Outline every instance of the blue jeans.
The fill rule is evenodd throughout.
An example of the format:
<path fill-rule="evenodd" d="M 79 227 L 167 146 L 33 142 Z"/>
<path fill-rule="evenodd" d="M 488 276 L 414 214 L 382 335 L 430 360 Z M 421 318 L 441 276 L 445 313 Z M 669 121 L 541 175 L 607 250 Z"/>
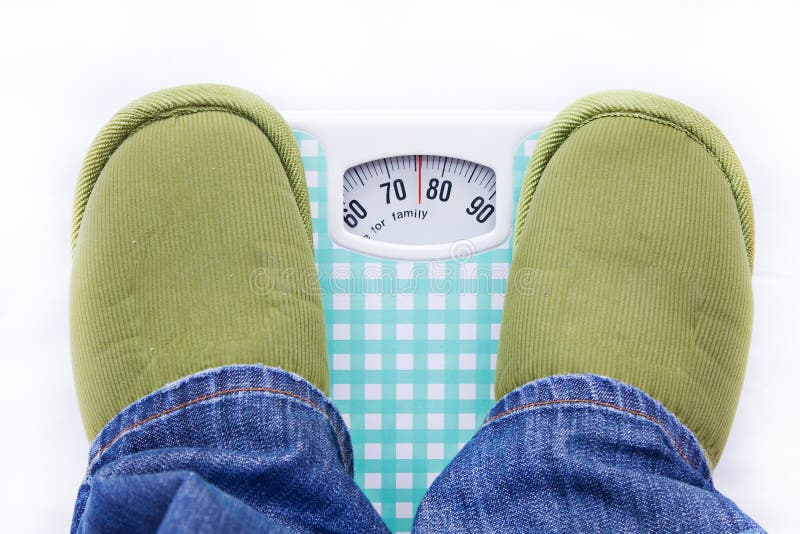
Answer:
<path fill-rule="evenodd" d="M 169 385 L 130 405 L 108 423 L 92 444 L 86 478 L 79 489 L 72 526 L 72 532 L 307 532 L 387 532 L 386 526 L 353 480 L 352 446 L 344 421 L 328 399 L 305 380 L 281 370 L 259 366 L 231 366 L 205 371 Z M 417 512 L 413 530 L 420 532 L 724 532 L 763 531 L 756 523 L 713 487 L 708 466 L 695 437 L 665 408 L 639 390 L 615 380 L 591 375 L 563 375 L 533 381 L 508 394 L 490 411 L 482 427 L 431 486 Z"/>

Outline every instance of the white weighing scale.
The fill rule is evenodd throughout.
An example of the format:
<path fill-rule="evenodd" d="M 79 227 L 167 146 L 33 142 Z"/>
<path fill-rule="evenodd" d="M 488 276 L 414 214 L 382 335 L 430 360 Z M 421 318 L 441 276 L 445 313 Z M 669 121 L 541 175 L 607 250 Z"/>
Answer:
<path fill-rule="evenodd" d="M 552 113 L 495 112 L 477 113 L 409 112 L 302 112 L 282 113 L 294 130 L 306 171 L 318 267 L 326 319 L 331 375 L 331 397 L 351 430 L 356 480 L 393 532 L 410 531 L 416 506 L 431 482 L 478 429 L 488 409 L 494 404 L 494 373 L 502 309 L 511 258 L 511 234 L 522 177 L 539 134 L 553 117 Z"/>

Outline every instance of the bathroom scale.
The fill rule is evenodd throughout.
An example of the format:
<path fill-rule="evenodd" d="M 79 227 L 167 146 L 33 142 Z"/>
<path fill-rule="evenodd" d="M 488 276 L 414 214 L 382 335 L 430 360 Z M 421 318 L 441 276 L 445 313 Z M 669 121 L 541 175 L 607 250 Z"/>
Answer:
<path fill-rule="evenodd" d="M 552 117 L 553 113 L 329 112 L 284 112 L 300 148 L 308 185 L 314 244 L 326 323 L 331 375 L 330 395 L 349 428 L 353 444 L 355 479 L 393 532 L 410 532 L 416 507 L 431 483 L 476 431 L 494 402 L 494 375 L 502 311 L 512 252 L 512 229 L 523 175 L 539 134 Z"/>

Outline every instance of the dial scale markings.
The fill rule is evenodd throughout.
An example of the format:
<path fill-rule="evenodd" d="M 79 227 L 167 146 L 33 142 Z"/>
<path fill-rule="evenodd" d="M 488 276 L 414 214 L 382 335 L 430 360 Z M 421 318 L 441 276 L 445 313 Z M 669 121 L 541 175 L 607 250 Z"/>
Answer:
<path fill-rule="evenodd" d="M 445 244 L 466 240 L 492 231 L 496 225 L 495 216 L 496 176 L 492 169 L 481 164 L 447 156 L 423 155 L 403 155 L 367 161 L 346 170 L 343 177 L 343 214 L 346 231 L 363 238 L 389 243 L 416 245 Z"/>

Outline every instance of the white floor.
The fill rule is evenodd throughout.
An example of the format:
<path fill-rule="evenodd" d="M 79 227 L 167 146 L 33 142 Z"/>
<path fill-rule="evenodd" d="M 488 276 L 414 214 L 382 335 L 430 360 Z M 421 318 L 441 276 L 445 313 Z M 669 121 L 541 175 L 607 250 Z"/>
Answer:
<path fill-rule="evenodd" d="M 797 447 L 800 431 L 796 398 L 800 383 L 800 174 L 797 169 L 799 105 L 797 9 L 788 2 L 664 2 L 662 7 L 632 1 L 576 2 L 359 2 L 342 5 L 319 1 L 242 3 L 162 2 L 148 0 L 132 3 L 5 3 L 0 14 L 0 174 L 0 459 L 0 512 L 4 531 L 56 532 L 68 527 L 74 495 L 83 472 L 87 445 L 81 430 L 71 376 L 67 327 L 70 205 L 75 178 L 85 149 L 97 130 L 118 107 L 151 90 L 183 83 L 210 81 L 238 85 L 261 94 L 280 109 L 325 108 L 415 108 L 557 110 L 587 93 L 606 88 L 635 88 L 653 91 L 684 101 L 708 115 L 728 135 L 748 172 L 756 208 L 757 245 L 755 274 L 756 320 L 747 378 L 729 444 L 715 475 L 716 486 L 772 532 L 792 532 L 800 523 Z"/>

